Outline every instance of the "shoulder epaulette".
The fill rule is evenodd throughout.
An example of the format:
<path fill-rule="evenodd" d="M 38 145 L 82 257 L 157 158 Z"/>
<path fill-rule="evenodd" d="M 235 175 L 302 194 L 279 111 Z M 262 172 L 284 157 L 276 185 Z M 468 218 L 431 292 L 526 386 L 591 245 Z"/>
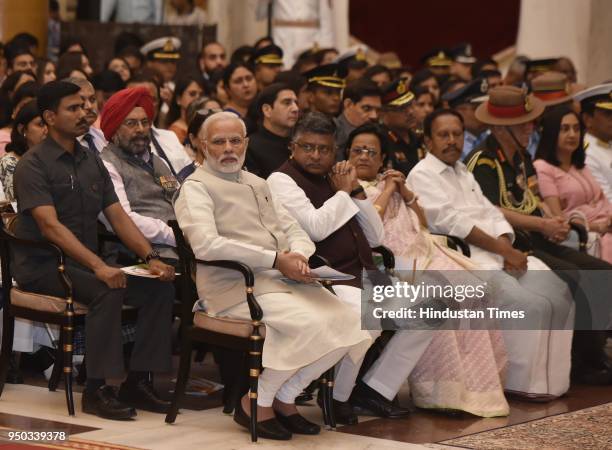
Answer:
<path fill-rule="evenodd" d="M 469 160 L 465 163 L 467 168 L 471 173 L 475 167 L 477 162 L 479 158 L 483 152 L 484 151 L 480 150 L 473 153 Z"/>
<path fill-rule="evenodd" d="M 476 165 L 477 167 L 483 165 L 485 165 L 491 168 L 491 169 L 495 169 L 496 167 L 495 163 L 492 159 L 484 157 L 477 159 Z"/>

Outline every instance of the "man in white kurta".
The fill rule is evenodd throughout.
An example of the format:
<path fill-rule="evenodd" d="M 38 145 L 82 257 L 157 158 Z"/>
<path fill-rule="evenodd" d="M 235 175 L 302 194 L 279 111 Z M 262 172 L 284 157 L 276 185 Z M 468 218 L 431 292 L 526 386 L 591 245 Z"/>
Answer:
<path fill-rule="evenodd" d="M 275 200 L 282 204 L 315 242 L 320 244 L 355 218 L 371 248 L 381 245 L 384 231 L 382 222 L 375 208 L 365 196 L 361 199 L 350 190 L 359 185 L 353 168 L 354 185 L 341 188 L 320 206 L 316 207 L 295 179 L 287 174 L 283 167 L 269 176 L 268 183 Z M 402 417 L 406 411 L 390 403 L 394 398 L 434 336 L 430 330 L 409 331 L 397 331 L 386 346 L 379 357 L 363 378 L 350 402 L 363 404 L 355 398 L 367 397 L 367 408 L 371 413 L 390 418 Z M 292 164 L 302 164 L 299 170 L 307 172 L 309 177 L 315 176 L 308 168 L 315 164 L 321 165 L 322 177 L 330 173 L 335 162 L 334 133 L 335 126 L 332 121 L 321 113 L 309 113 L 296 124 L 292 138 Z M 340 365 L 336 376 L 335 401 L 342 403 L 348 401 L 360 368 L 345 358 Z M 362 290 L 358 287 L 346 285 L 334 285 L 334 291 L 347 304 L 356 311 L 360 311 L 362 304 Z M 306 154 L 304 148 L 328 145 L 328 151 L 320 150 Z M 340 162 L 333 170 L 340 172 L 350 166 L 345 162 Z M 373 337 L 377 337 L 381 331 L 372 331 Z M 346 247 L 345 252 L 353 251 Z"/>
<path fill-rule="evenodd" d="M 266 333 L 262 358 L 265 370 L 259 380 L 258 399 L 259 436 L 277 439 L 287 438 L 278 435 L 279 423 L 273 427 L 276 432 L 265 435 L 275 414 L 286 417 L 297 415 L 294 400 L 310 382 L 346 355 L 357 363 L 362 359 L 371 340 L 367 332 L 359 330 L 359 315 L 318 284 L 302 284 L 311 280 L 307 259 L 314 253 L 314 245 L 295 220 L 273 200 L 265 180 L 242 170 L 247 142 L 245 124 L 233 114 L 224 112 L 215 114 L 205 121 L 202 132 L 205 140 L 205 162 L 185 181 L 175 202 L 177 220 L 196 257 L 203 260 L 234 260 L 249 265 L 255 274 L 254 294 L 262 309 Z M 226 269 L 199 266 L 196 280 L 198 292 L 208 313 L 250 320 L 250 315 L 244 294 L 244 281 L 240 273 Z M 244 427 L 247 396 L 236 409 L 235 420 Z M 289 427 L 287 431 L 300 432 Z"/>
<path fill-rule="evenodd" d="M 532 397 L 561 396 L 569 387 L 570 359 L 574 310 L 571 294 L 565 283 L 560 279 L 540 260 L 532 256 L 526 257 L 511 246 L 515 233 L 503 215 L 483 194 L 478 183 L 460 160 L 463 137 L 463 123 L 457 113 L 447 111 L 433 119 L 426 130 L 430 135 L 425 138 L 430 152 L 410 172 L 406 182 L 410 189 L 417 194 L 432 232 L 456 236 L 466 241 L 469 245 L 472 259 L 484 270 L 494 271 L 489 282 L 494 288 L 498 307 L 509 310 L 521 310 L 540 327 L 532 330 L 504 330 L 509 362 L 505 389 Z M 517 279 L 504 271 L 504 266 L 523 273 Z M 436 137 L 436 133 L 446 136 L 452 143 Z"/>
<path fill-rule="evenodd" d="M 594 177 L 600 185 L 607 199 L 612 202 L 612 83 L 607 83 L 584 90 L 573 97 L 581 103 L 581 115 L 587 129 L 585 136 L 586 150 L 586 158 L 585 162 Z"/>

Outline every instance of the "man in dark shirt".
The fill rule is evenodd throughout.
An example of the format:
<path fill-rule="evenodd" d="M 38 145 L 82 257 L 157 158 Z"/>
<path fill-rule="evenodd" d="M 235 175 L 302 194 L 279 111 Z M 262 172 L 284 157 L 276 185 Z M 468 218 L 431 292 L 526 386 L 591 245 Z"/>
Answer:
<path fill-rule="evenodd" d="M 274 83 L 263 90 L 257 101 L 257 112 L 262 121 L 259 130 L 250 136 L 246 155 L 245 166 L 251 172 L 263 178 L 267 178 L 270 174 L 281 166 L 290 156 L 289 144 L 291 130 L 297 121 L 299 111 L 296 94 L 289 86 L 281 83 Z"/>
<path fill-rule="evenodd" d="M 174 279 L 174 269 L 163 263 L 120 205 L 108 173 L 96 153 L 80 145 L 75 139 L 87 130 L 83 99 L 79 94 L 79 87 L 70 82 L 50 82 L 42 88 L 38 97 L 39 110 L 48 128 L 48 138 L 34 147 L 20 160 L 14 178 L 19 211 L 15 231 L 18 237 L 34 240 L 47 240 L 60 247 L 67 256 L 65 271 L 72 283 L 75 301 L 88 305 L 86 324 L 87 384 L 83 396 L 83 411 L 111 419 L 126 419 L 136 416 L 135 407 L 164 413 L 170 404 L 158 398 L 149 381 L 151 371 L 170 371 L 171 316 L 173 296 L 172 285 L 155 279 L 126 276 L 120 269 L 109 266 L 97 256 L 97 217 L 102 212 L 124 244 L 149 264 L 149 271 L 165 282 Z M 14 250 L 14 276 L 20 287 L 31 292 L 59 296 L 63 294 L 55 263 L 48 252 L 16 246 Z M 123 361 L 121 339 L 121 310 L 124 301 L 139 308 L 135 345 L 130 364 L 128 379 L 122 384 L 118 399 L 113 388 L 105 384 L 105 379 L 123 377 Z"/>
<path fill-rule="evenodd" d="M 400 171 L 405 175 L 425 156 L 425 152 L 417 135 L 412 131 L 416 120 L 411 107 L 415 97 L 402 78 L 390 84 L 384 91 L 382 98 L 383 107 L 380 113 L 382 122 L 387 129 L 389 139 L 387 149 L 387 163 L 389 167 Z"/>
<path fill-rule="evenodd" d="M 381 109 L 381 94 L 377 85 L 370 80 L 364 79 L 349 84 L 343 91 L 342 103 L 343 107 L 342 112 L 334 121 L 336 126 L 335 141 L 338 148 L 336 157 L 338 161 L 345 160 L 345 149 L 349 134 L 356 128 L 368 122 L 377 122 L 380 109 Z"/>
<path fill-rule="evenodd" d="M 491 126 L 491 134 L 481 147 L 476 149 L 467 163 L 468 169 L 472 171 L 484 194 L 493 204 L 499 206 L 506 219 L 515 228 L 523 229 L 529 233 L 534 256 L 540 259 L 569 285 L 576 303 L 576 331 L 574 335 L 572 373 L 573 380 L 593 384 L 612 384 L 612 370 L 603 350 L 606 339 L 605 331 L 583 331 L 593 328 L 600 318 L 593 308 L 603 309 L 599 297 L 587 298 L 584 293 L 585 282 L 581 280 L 580 270 L 599 270 L 601 274 L 610 273 L 611 265 L 604 261 L 560 244 L 567 238 L 570 228 L 566 218 L 547 216 L 540 208 L 541 201 L 538 194 L 536 173 L 529 155 L 526 150 L 534 126 L 533 121 L 543 113 L 544 105 L 540 100 L 513 86 L 500 86 L 489 91 L 489 99 L 477 108 L 475 117 L 483 123 Z M 597 289 L 605 291 L 608 287 L 599 285 Z M 601 275 L 597 281 L 605 283 L 605 279 Z M 603 310 L 610 310 L 604 305 Z"/>

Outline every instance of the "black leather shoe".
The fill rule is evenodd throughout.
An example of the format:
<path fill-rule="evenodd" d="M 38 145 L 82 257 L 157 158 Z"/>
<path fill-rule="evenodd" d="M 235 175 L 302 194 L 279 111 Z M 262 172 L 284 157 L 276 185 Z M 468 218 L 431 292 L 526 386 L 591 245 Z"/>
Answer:
<path fill-rule="evenodd" d="M 304 391 L 296 397 L 295 402 L 296 405 L 307 405 L 309 401 L 313 401 L 313 394 L 306 391 Z"/>
<path fill-rule="evenodd" d="M 114 388 L 110 386 L 105 385 L 92 392 L 85 389 L 82 396 L 82 410 L 84 413 L 93 414 L 106 419 L 117 420 L 125 420 L 130 419 L 136 416 L 136 410 L 132 407 L 125 404 L 118 400 Z"/>
<path fill-rule="evenodd" d="M 275 417 L 264 421 L 257 422 L 257 436 L 263 438 L 275 440 L 290 440 L 293 434 L 285 428 Z M 250 419 L 242 408 L 241 402 L 238 402 L 235 409 L 234 416 L 234 421 L 248 430 L 250 430 Z"/>
<path fill-rule="evenodd" d="M 319 434 L 321 429 L 320 426 L 309 421 L 299 414 L 294 414 L 287 416 L 285 416 L 275 411 L 276 418 L 285 428 L 293 433 L 307 435 L 314 435 Z"/>
<path fill-rule="evenodd" d="M 161 399 L 154 389 L 151 383 L 147 380 L 143 379 L 135 383 L 131 383 L 123 382 L 120 388 L 118 398 L 122 401 L 138 409 L 146 410 L 152 412 L 166 414 L 171 406 L 171 402 L 167 401 Z"/>
<path fill-rule="evenodd" d="M 405 417 L 410 414 L 410 410 L 395 404 L 364 383 L 359 382 L 355 387 L 349 401 L 356 409 L 360 414 L 367 415 L 372 415 L 392 419 Z"/>
<path fill-rule="evenodd" d="M 358 417 L 353 410 L 352 406 L 347 402 L 341 402 L 336 400 L 332 400 L 333 404 L 333 411 L 336 423 L 344 425 L 354 425 L 358 423 Z M 317 399 L 317 403 L 321 409 L 323 407 L 323 401 L 321 392 L 320 390 Z"/>

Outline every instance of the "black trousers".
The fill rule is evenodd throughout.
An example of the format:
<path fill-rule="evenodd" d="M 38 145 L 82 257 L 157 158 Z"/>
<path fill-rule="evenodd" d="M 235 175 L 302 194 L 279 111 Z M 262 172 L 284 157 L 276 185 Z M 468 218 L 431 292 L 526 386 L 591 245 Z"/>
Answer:
<path fill-rule="evenodd" d="M 584 290 L 586 281 L 579 271 L 609 271 L 609 276 L 599 276 L 599 281 L 608 281 L 608 285 L 612 280 L 612 265 L 605 261 L 574 249 L 551 242 L 539 233 L 531 233 L 534 255 L 545 263 L 562 279 L 567 283 L 573 295 L 576 307 L 576 315 L 572 354 L 573 365 L 578 369 L 582 366 L 598 366 L 605 357 L 604 348 L 607 336 L 606 331 L 598 330 L 588 331 L 593 325 L 594 316 L 603 310 L 608 318 L 612 303 L 612 288 L 603 285 L 596 288 L 610 293 L 606 296 L 600 295 L 595 297 L 589 296 L 591 302 L 595 300 L 605 304 L 590 304 Z"/>
<path fill-rule="evenodd" d="M 142 277 L 128 276 L 126 289 L 111 289 L 90 271 L 81 266 L 66 264 L 66 273 L 72 282 L 74 301 L 88 305 L 85 327 L 86 362 L 88 378 L 96 379 L 109 378 L 120 378 L 124 376 L 123 353 L 121 338 L 121 316 L 123 303 L 138 308 L 135 343 L 130 362 L 130 369 L 136 371 L 166 372 L 171 370 L 171 324 L 174 295 L 174 288 L 172 283 Z M 45 268 L 39 270 L 43 275 L 34 281 L 19 285 L 25 290 L 37 293 L 63 297 L 64 292 L 59 280 L 56 268 Z"/>

